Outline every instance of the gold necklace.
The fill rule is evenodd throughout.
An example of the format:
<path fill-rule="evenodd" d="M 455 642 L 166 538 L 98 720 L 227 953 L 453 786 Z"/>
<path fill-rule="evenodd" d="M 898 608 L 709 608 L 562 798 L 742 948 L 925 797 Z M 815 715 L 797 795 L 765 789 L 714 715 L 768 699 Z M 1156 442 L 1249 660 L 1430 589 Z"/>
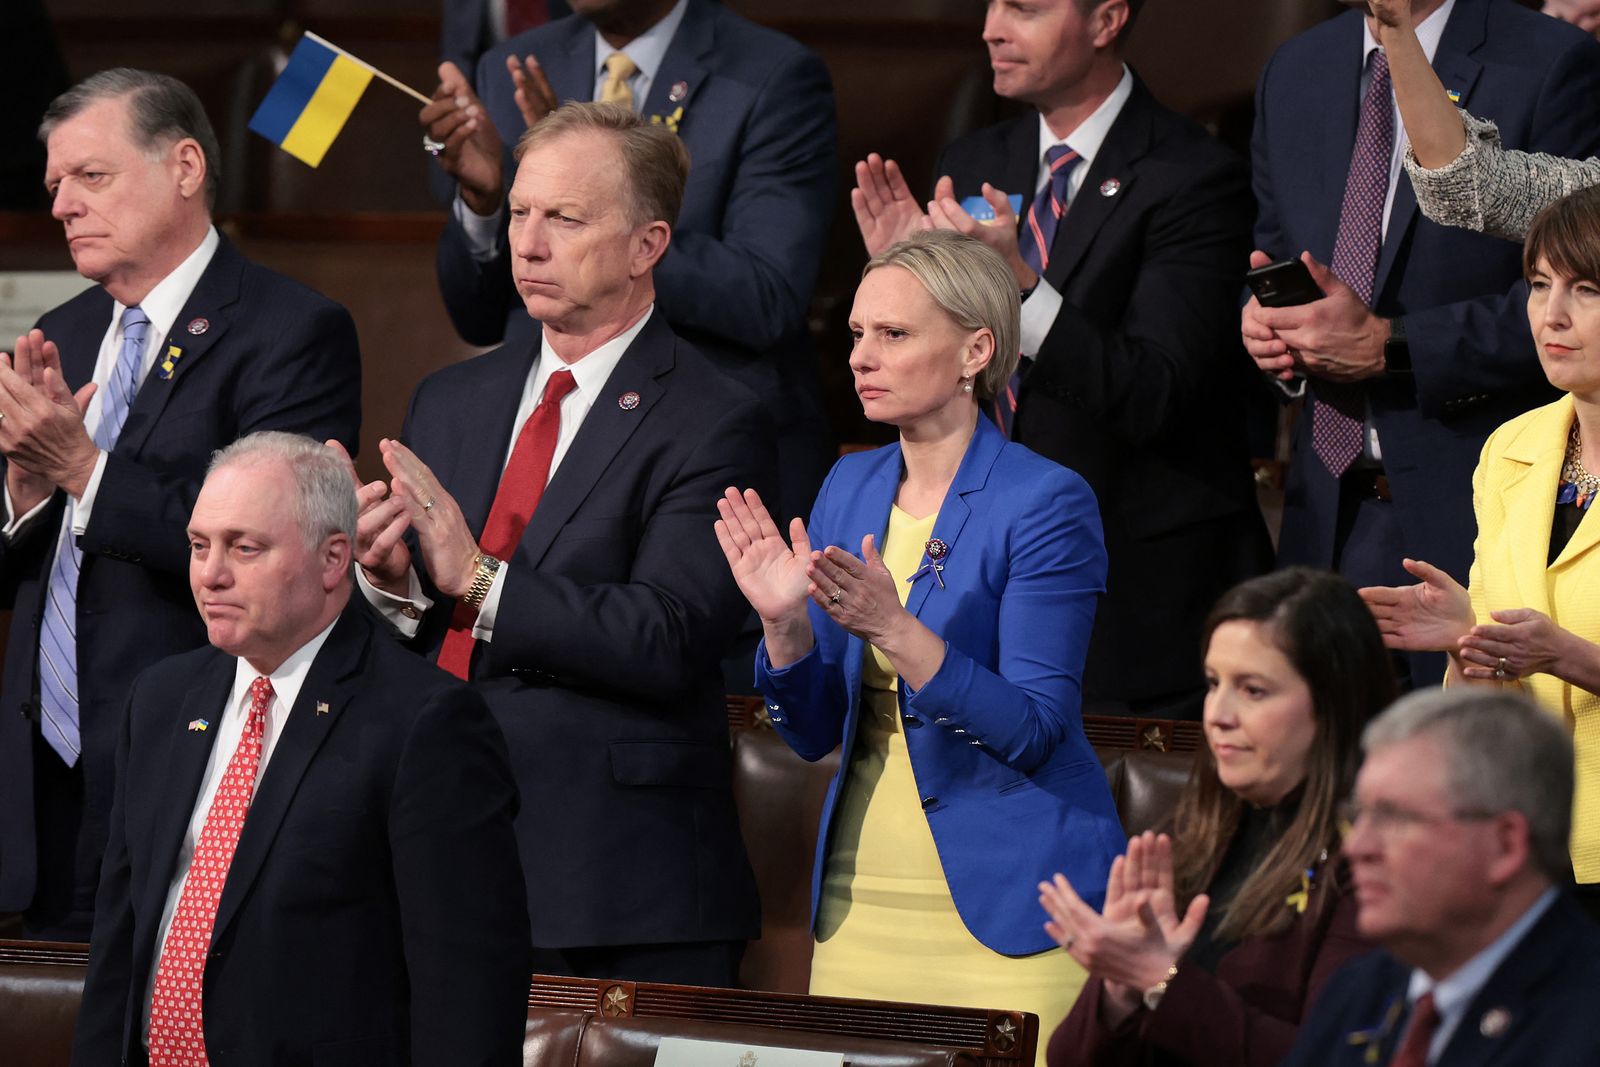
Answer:
<path fill-rule="evenodd" d="M 1561 483 L 1574 487 L 1577 505 L 1584 510 L 1600 491 L 1600 477 L 1588 471 L 1582 461 L 1582 447 L 1579 424 L 1575 418 L 1570 432 L 1561 475 Z"/>

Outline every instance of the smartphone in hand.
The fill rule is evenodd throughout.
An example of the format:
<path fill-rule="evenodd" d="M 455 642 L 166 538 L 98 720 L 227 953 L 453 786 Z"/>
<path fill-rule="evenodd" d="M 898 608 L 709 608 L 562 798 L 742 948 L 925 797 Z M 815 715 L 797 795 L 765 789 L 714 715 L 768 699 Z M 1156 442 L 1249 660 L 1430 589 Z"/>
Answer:
<path fill-rule="evenodd" d="M 1296 306 L 1322 299 L 1325 295 L 1314 281 L 1306 265 L 1299 259 L 1277 262 L 1248 271 L 1245 281 L 1262 307 L 1285 307 Z"/>

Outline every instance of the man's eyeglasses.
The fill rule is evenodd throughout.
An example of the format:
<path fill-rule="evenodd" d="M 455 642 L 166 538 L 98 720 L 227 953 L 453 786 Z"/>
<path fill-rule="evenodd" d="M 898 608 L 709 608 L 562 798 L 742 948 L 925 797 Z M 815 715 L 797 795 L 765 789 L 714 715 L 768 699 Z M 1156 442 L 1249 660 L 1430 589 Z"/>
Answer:
<path fill-rule="evenodd" d="M 1413 827 L 1435 825 L 1453 821 L 1484 821 L 1495 818 L 1503 812 L 1466 808 L 1456 809 L 1442 813 L 1428 813 L 1390 803 L 1381 802 L 1365 807 L 1352 799 L 1339 804 L 1338 813 L 1341 835 L 1348 836 L 1363 817 L 1369 819 L 1371 829 L 1383 837 Z"/>

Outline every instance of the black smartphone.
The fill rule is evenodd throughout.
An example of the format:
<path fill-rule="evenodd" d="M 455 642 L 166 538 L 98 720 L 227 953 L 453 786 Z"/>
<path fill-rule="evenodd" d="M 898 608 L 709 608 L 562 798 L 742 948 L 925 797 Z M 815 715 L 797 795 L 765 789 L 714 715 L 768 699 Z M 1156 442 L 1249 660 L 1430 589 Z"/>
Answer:
<path fill-rule="evenodd" d="M 1247 284 L 1262 307 L 1287 307 L 1305 304 L 1323 298 L 1324 294 L 1314 281 L 1308 269 L 1302 261 L 1297 259 L 1277 262 L 1249 271 L 1246 276 Z"/>

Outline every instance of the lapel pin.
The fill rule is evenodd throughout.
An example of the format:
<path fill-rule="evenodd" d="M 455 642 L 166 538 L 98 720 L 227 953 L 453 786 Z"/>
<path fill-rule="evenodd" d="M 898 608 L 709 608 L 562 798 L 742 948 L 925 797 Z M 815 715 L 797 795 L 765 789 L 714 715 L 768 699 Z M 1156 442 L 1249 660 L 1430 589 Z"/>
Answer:
<path fill-rule="evenodd" d="M 198 718 L 188 722 L 187 729 L 192 732 L 202 732 L 206 731 L 209 725 L 209 720 L 202 718 Z"/>
<path fill-rule="evenodd" d="M 1121 188 L 1121 181 L 1115 177 L 1106 179 L 1099 187 L 1100 195 L 1108 198 L 1117 195 Z"/>
<path fill-rule="evenodd" d="M 688 94 L 688 86 L 687 82 L 681 80 L 674 83 L 669 90 L 668 98 L 670 103 L 678 103 L 685 99 Z"/>
<path fill-rule="evenodd" d="M 1461 101 L 1462 95 L 1461 90 L 1447 90 L 1447 96 L 1453 104 L 1459 105 Z"/>
<path fill-rule="evenodd" d="M 940 538 L 931 538 L 925 544 L 925 558 L 928 562 L 906 581 L 911 584 L 926 574 L 932 573 L 941 589 L 945 587 L 942 577 L 943 561 L 949 553 L 949 545 Z"/>
<path fill-rule="evenodd" d="M 183 350 L 178 345 L 169 345 L 165 354 L 158 366 L 158 377 L 163 380 L 171 380 L 175 372 L 175 367 L 183 354 Z"/>
<path fill-rule="evenodd" d="M 318 701 L 316 704 L 316 709 L 315 714 L 319 716 L 327 714 L 330 710 L 330 706 L 328 702 L 324 701 Z"/>
<path fill-rule="evenodd" d="M 618 406 L 625 411 L 632 411 L 639 407 L 641 401 L 641 397 L 639 393 L 631 390 L 621 394 L 618 399 Z"/>
<path fill-rule="evenodd" d="M 1510 1026 L 1512 1018 L 1510 1011 L 1502 1007 L 1497 1007 L 1489 1010 L 1482 1016 L 1479 1026 L 1480 1034 L 1487 1038 L 1497 1038 L 1506 1033 Z"/>
<path fill-rule="evenodd" d="M 196 317 L 187 324 L 187 331 L 192 335 L 198 336 L 206 333 L 209 328 L 209 321 L 203 317 Z"/>

